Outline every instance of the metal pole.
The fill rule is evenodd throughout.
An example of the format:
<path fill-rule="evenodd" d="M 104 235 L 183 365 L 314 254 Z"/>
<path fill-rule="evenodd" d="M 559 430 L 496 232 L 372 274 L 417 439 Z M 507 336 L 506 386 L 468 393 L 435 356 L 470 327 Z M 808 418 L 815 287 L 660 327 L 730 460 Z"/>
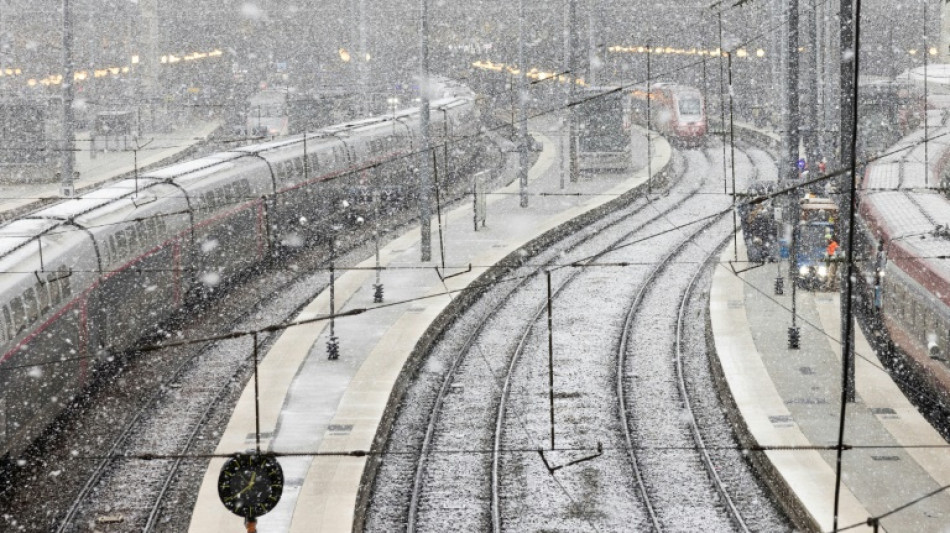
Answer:
<path fill-rule="evenodd" d="M 799 122 L 800 118 L 799 99 L 799 7 L 798 0 L 789 0 L 788 11 L 787 67 L 787 87 L 786 91 L 787 105 L 786 162 L 785 174 L 789 183 L 799 178 L 797 163 L 800 153 L 800 141 Z"/>
<path fill-rule="evenodd" d="M 854 0 L 840 0 L 839 11 L 839 22 L 840 26 L 839 37 L 839 62 L 840 66 L 839 77 L 840 96 L 839 139 L 838 144 L 839 150 L 837 167 L 842 168 L 850 159 L 849 151 L 851 144 L 850 140 L 852 114 L 847 111 L 851 109 L 852 101 L 853 86 L 855 82 L 854 63 L 849 57 L 854 55 L 853 50 L 854 37 L 853 28 L 853 16 L 852 5 Z M 844 185 L 847 176 L 843 176 L 840 183 Z M 842 185 L 841 190 L 846 190 Z"/>
<path fill-rule="evenodd" d="M 382 303 L 384 298 L 384 289 L 381 280 L 380 255 L 380 222 L 379 205 L 381 200 L 378 188 L 374 193 L 373 204 L 374 202 L 374 213 L 375 225 L 374 234 L 375 256 L 375 271 L 374 297 L 373 299 L 374 303 Z"/>
<path fill-rule="evenodd" d="M 526 29 L 524 0 L 519 0 L 518 5 L 519 26 L 518 49 L 518 67 L 519 71 L 518 82 L 518 89 L 519 137 L 519 173 L 520 195 L 520 206 L 524 208 L 528 207 L 528 170 L 530 165 L 528 152 L 529 140 L 527 122 L 527 112 L 526 108 L 528 96 L 527 81 L 527 66 L 525 44 L 525 35 Z"/>
<path fill-rule="evenodd" d="M 647 105 L 647 144 L 648 194 L 652 193 L 652 112 L 651 108 L 652 100 L 651 69 L 652 43 L 648 40 L 646 50 L 646 79 L 647 89 L 646 93 Z"/>
<path fill-rule="evenodd" d="M 359 69 L 361 99 L 360 110 L 363 115 L 367 115 L 371 112 L 368 99 L 368 55 L 366 41 L 366 4 L 365 0 L 358 0 L 357 12 L 358 18 L 358 55 L 357 62 Z"/>
<path fill-rule="evenodd" d="M 857 83 L 860 61 L 860 26 L 861 0 L 854 0 L 854 12 L 850 0 L 842 0 L 840 18 L 843 49 L 854 51 L 849 57 L 845 56 L 842 61 L 842 77 L 846 72 L 851 75 L 849 93 L 842 93 L 842 98 L 846 94 L 850 96 L 849 106 L 842 112 L 842 116 L 848 115 L 849 141 L 847 145 L 842 144 L 842 149 L 848 152 L 851 173 L 847 199 L 847 227 L 846 268 L 843 280 L 842 309 L 842 338 L 844 342 L 842 350 L 842 367 L 841 400 L 836 457 L 836 476 L 833 521 L 833 531 L 838 532 L 838 527 L 841 481 L 843 466 L 844 437 L 847 411 L 847 404 L 855 401 L 854 372 L 854 341 L 852 325 L 852 287 L 851 278 L 853 270 L 854 244 L 854 221 L 856 204 L 856 162 Z M 850 38 L 847 43 L 843 40 L 846 34 Z M 846 80 L 841 79 L 842 87 Z"/>
<path fill-rule="evenodd" d="M 555 423 L 554 400 L 553 340 L 553 323 L 552 300 L 551 275 L 550 271 L 546 271 L 547 291 L 547 319 L 548 323 L 549 373 L 549 401 L 550 423 L 550 442 L 551 450 L 555 450 Z"/>
<path fill-rule="evenodd" d="M 734 241 L 734 260 L 738 263 L 738 225 L 736 203 L 736 184 L 735 161 L 734 121 L 733 102 L 732 71 L 732 52 L 730 51 L 727 57 L 728 75 L 729 104 L 730 138 L 730 158 L 731 170 L 733 214 L 734 229 L 733 233 Z"/>
<path fill-rule="evenodd" d="M 805 18 L 801 28 L 805 37 L 802 73 L 805 78 L 801 88 L 802 96 L 805 108 L 803 118 L 805 155 L 809 170 L 814 171 L 817 167 L 819 158 L 818 127 L 818 120 L 817 61 L 816 51 L 818 44 L 817 36 L 816 5 L 811 2 L 805 2 L 803 14 Z"/>
<path fill-rule="evenodd" d="M 568 72 L 570 77 L 569 98 L 569 129 L 568 148 L 570 164 L 570 182 L 577 182 L 579 178 L 579 164 L 577 150 L 577 120 L 575 103 L 576 99 L 575 37 L 577 35 L 576 26 L 576 0 L 569 0 L 569 8 L 568 13 L 569 25 L 568 64 Z"/>
<path fill-rule="evenodd" d="M 335 334 L 335 251 L 337 232 L 336 228 L 330 228 L 330 241 L 329 245 L 330 257 L 329 273 L 330 273 L 329 287 L 330 295 L 330 323 L 329 321 L 330 332 L 329 339 L 327 343 L 327 350 L 328 360 L 337 360 L 339 357 L 339 341 Z"/>
<path fill-rule="evenodd" d="M 430 105 L 428 97 L 429 69 L 428 46 L 428 13 L 427 0 L 421 0 L 421 78 L 419 83 L 420 91 L 420 128 L 422 145 L 418 160 L 420 179 L 420 193 L 419 197 L 420 211 L 421 253 L 421 261 L 426 262 L 431 260 L 431 210 L 430 201 L 432 185 L 432 179 L 429 158 L 429 153 L 431 149 L 431 141 L 429 128 L 430 116 Z"/>
<path fill-rule="evenodd" d="M 858 61 L 855 51 L 857 46 L 856 33 L 856 25 L 860 22 L 854 17 L 853 4 L 854 0 L 841 0 L 839 17 L 840 23 L 840 47 L 842 55 L 840 65 L 840 88 L 841 104 L 839 140 L 840 153 L 839 168 L 843 168 L 856 158 L 854 132 L 856 122 L 857 92 Z M 839 190 L 843 191 L 838 225 L 842 243 L 851 242 L 851 227 L 845 222 L 851 219 L 852 200 L 850 179 L 855 178 L 846 173 L 841 176 Z M 847 310 L 850 305 L 845 294 L 850 290 L 849 279 L 843 279 L 840 302 L 842 338 L 845 344 L 842 352 L 851 353 L 853 349 L 853 340 L 850 321 L 845 317 L 850 316 Z M 844 358 L 846 379 L 845 393 L 848 402 L 854 402 L 854 361 Z M 852 250 L 846 248 L 845 253 L 849 254 Z"/>
<path fill-rule="evenodd" d="M 588 77 L 587 81 L 589 86 L 597 86 L 598 55 L 597 50 L 597 27 L 596 0 L 589 0 L 588 9 Z"/>
<path fill-rule="evenodd" d="M 785 167 L 779 169 L 779 178 L 784 180 L 786 184 L 796 181 L 799 178 L 797 164 L 800 140 L 798 128 L 799 102 L 798 84 L 799 56 L 798 34 L 799 30 L 798 0 L 789 0 L 786 46 L 785 107 L 785 133 L 783 137 L 783 155 L 781 163 Z M 789 221 L 792 227 L 792 238 L 790 254 L 790 278 L 792 286 L 792 324 L 789 330 L 788 349 L 799 349 L 799 329 L 797 325 L 797 289 L 799 274 L 797 261 L 799 250 L 799 203 L 793 195 L 787 195 Z"/>
<path fill-rule="evenodd" d="M 72 15 L 70 7 L 70 0 L 63 0 L 63 54 L 64 70 L 62 83 L 63 91 L 63 167 L 61 179 L 61 196 L 70 197 L 74 195 L 75 154 L 73 150 L 75 141 L 73 107 L 74 93 L 74 62 L 72 52 L 73 37 L 72 32 Z"/>
<path fill-rule="evenodd" d="M 571 92 L 568 86 L 562 87 L 564 99 L 564 111 L 561 116 L 561 129 L 559 137 L 560 158 L 560 175 L 559 188 L 564 190 L 565 184 L 565 175 L 568 170 L 567 160 L 568 156 L 565 144 L 565 136 L 568 132 L 568 125 L 570 113 Z M 563 35 L 563 65 L 562 69 L 571 80 L 573 78 L 571 54 L 571 11 L 574 0 L 567 0 L 566 8 L 564 12 Z"/>
<path fill-rule="evenodd" d="M 929 177 L 930 173 L 929 166 L 929 145 L 928 141 L 929 131 L 929 124 L 927 108 L 928 106 L 928 76 L 929 52 L 927 6 L 929 0 L 923 0 L 923 16 L 924 66 L 924 143 L 924 165 L 925 187 L 929 186 Z"/>
<path fill-rule="evenodd" d="M 723 39 L 722 14 L 721 9 L 718 13 L 719 58 L 720 74 L 720 126 L 722 133 L 720 139 L 722 143 L 723 163 L 723 180 L 724 194 L 728 194 L 727 176 L 728 172 L 726 160 L 727 156 L 724 131 L 725 127 L 725 111 L 726 107 L 725 100 L 725 91 L 724 87 L 725 75 L 723 63 Z"/>
<path fill-rule="evenodd" d="M 258 345 L 258 335 L 256 332 L 252 334 L 253 347 L 254 379 L 254 394 L 255 416 L 255 429 L 256 451 L 259 455 L 261 450 L 260 441 L 260 429 L 259 390 L 258 365 L 259 360 Z"/>

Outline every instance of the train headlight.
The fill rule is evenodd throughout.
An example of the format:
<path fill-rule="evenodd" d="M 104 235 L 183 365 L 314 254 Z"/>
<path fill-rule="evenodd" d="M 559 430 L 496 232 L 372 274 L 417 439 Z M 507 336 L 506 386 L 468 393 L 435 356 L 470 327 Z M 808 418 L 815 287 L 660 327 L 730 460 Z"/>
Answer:
<path fill-rule="evenodd" d="M 823 265 L 820 265 L 817 270 L 818 276 L 823 277 L 827 276 L 827 267 Z"/>
<path fill-rule="evenodd" d="M 805 266 L 801 266 L 799 270 L 799 274 L 802 276 L 807 276 L 809 273 L 809 267 Z"/>

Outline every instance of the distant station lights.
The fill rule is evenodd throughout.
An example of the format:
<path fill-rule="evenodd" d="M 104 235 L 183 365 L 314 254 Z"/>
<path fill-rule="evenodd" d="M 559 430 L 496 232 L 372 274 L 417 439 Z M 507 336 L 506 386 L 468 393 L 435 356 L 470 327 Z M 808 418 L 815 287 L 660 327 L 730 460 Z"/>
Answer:
<path fill-rule="evenodd" d="M 652 55 L 679 55 L 716 57 L 729 55 L 729 53 L 718 48 L 709 50 L 693 48 L 688 49 L 656 46 L 652 48 L 645 46 L 610 46 L 607 50 L 614 53 L 624 53 L 641 54 L 648 53 Z M 745 49 L 739 49 L 734 53 L 738 57 L 754 57 L 762 58 L 766 56 L 765 50 L 758 48 L 753 55 Z"/>
<path fill-rule="evenodd" d="M 132 55 L 127 66 L 112 66 L 87 70 L 79 70 L 74 72 L 74 81 L 83 81 L 91 78 L 95 79 L 109 77 L 117 77 L 131 72 L 132 66 L 140 64 L 141 59 L 139 55 Z M 197 51 L 180 56 L 170 54 L 161 56 L 159 62 L 163 65 L 175 64 L 181 62 L 187 62 L 223 56 L 223 51 L 218 49 L 206 52 Z M 63 74 L 51 74 L 43 78 L 28 78 L 25 83 L 30 87 L 58 85 L 63 83 Z M 0 70 L 0 77 L 22 76 L 22 68 L 6 68 Z"/>
<path fill-rule="evenodd" d="M 474 68 L 499 72 L 505 72 L 516 76 L 521 74 L 521 70 L 515 66 L 502 63 L 498 63 L 487 60 L 480 60 L 472 63 Z M 532 68 L 526 74 L 527 78 L 540 81 L 555 80 L 559 83 L 569 83 L 572 76 L 562 73 L 542 71 L 536 68 Z M 579 77 L 574 80 L 577 85 L 584 86 L 587 84 L 584 79 Z"/>

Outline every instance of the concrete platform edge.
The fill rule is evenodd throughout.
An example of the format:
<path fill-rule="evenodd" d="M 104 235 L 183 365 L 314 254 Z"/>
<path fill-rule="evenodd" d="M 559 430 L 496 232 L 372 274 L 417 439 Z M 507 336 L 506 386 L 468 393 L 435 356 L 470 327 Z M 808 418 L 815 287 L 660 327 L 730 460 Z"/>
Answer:
<path fill-rule="evenodd" d="M 760 477 L 759 481 L 767 486 L 770 499 L 780 507 L 792 521 L 796 528 L 805 531 L 821 532 L 818 524 L 809 514 L 775 466 L 764 453 L 748 453 L 746 458 Z M 759 444 L 746 425 L 726 378 L 717 351 L 712 320 L 711 297 L 707 303 L 706 324 L 706 345 L 710 360 L 709 367 L 716 389 L 725 409 L 725 414 L 735 432 L 741 446 L 748 449 Z M 728 240 L 724 245 L 720 255 L 727 253 L 730 248 Z M 714 262 L 714 268 L 721 268 L 721 264 Z"/>

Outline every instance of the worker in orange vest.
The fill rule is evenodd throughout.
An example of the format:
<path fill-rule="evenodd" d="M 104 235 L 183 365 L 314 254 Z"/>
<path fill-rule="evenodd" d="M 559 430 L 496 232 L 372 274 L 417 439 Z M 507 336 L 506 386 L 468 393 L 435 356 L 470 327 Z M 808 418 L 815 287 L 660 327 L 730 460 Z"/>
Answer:
<path fill-rule="evenodd" d="M 833 258 L 839 246 L 834 238 L 829 238 L 829 242 L 827 246 L 827 255 L 829 258 Z"/>
<path fill-rule="evenodd" d="M 839 246 L 836 240 L 829 235 L 827 238 L 828 242 L 827 248 L 826 250 L 828 263 L 827 277 L 826 284 L 828 288 L 832 290 L 835 288 L 836 284 L 837 263 L 835 260 L 835 255 Z"/>

